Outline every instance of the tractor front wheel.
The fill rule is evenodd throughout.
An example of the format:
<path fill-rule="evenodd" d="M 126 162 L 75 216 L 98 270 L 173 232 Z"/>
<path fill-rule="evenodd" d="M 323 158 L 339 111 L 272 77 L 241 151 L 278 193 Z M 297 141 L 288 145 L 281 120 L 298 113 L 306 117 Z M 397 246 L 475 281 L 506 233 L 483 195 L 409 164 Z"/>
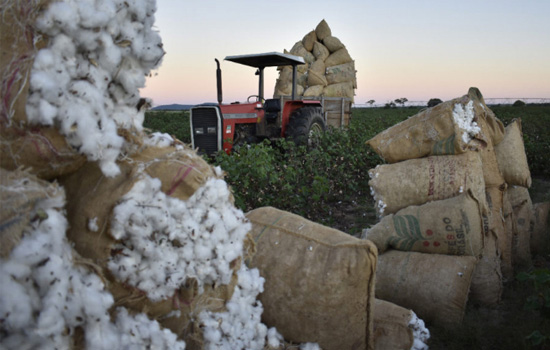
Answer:
<path fill-rule="evenodd" d="M 324 132 L 326 127 L 322 113 L 322 109 L 319 107 L 304 107 L 299 109 L 298 109 L 291 114 L 285 133 L 285 137 L 288 139 L 293 140 L 296 145 L 307 145 L 311 147 L 314 143 L 315 135 Z"/>

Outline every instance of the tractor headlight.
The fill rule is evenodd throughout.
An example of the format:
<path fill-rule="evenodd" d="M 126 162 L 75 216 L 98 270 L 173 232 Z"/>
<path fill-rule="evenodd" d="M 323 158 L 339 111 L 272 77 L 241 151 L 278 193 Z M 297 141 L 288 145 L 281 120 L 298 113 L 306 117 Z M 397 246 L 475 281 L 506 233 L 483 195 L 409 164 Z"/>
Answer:
<path fill-rule="evenodd" d="M 207 129 L 207 133 L 210 134 L 216 134 L 216 127 L 208 127 Z"/>
<path fill-rule="evenodd" d="M 194 130 L 196 135 L 203 135 L 204 133 L 204 129 L 202 128 L 195 128 L 195 130 Z"/>

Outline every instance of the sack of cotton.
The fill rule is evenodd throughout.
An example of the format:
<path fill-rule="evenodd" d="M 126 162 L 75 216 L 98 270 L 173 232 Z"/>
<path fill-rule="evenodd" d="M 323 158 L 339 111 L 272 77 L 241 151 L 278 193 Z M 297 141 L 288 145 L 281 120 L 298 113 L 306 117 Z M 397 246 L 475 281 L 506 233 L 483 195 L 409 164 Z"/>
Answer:
<path fill-rule="evenodd" d="M 46 179 L 50 179 L 62 174 L 72 172 L 84 163 L 85 157 L 78 153 L 52 123 L 45 125 L 40 125 L 39 121 L 28 116 L 26 112 L 26 105 L 34 70 L 32 65 L 37 63 L 38 52 L 52 42 L 48 37 L 41 35 L 36 26 L 36 19 L 42 14 L 42 8 L 49 5 L 52 1 L 3 1 L 0 9 L 2 20 L 0 24 L 0 73 L 2 81 L 1 90 L 0 119 L 0 166 L 6 169 L 14 170 L 21 166 L 28 168 L 34 174 Z M 42 101 L 39 108 L 46 114 L 52 113 L 53 107 Z M 60 77 L 59 75 L 44 83 L 50 84 L 46 89 L 52 88 Z M 55 95 L 57 91 L 50 91 L 49 94 Z"/>
<path fill-rule="evenodd" d="M 440 326 L 450 328 L 459 325 L 462 321 L 467 301 L 473 271 L 476 264 L 476 258 L 469 256 L 454 256 L 413 252 L 405 252 L 394 250 L 390 250 L 378 256 L 378 264 L 376 272 L 376 298 L 388 301 L 414 311 L 419 317 L 430 325 L 436 324 Z"/>
<path fill-rule="evenodd" d="M 362 238 L 371 240 L 377 247 L 380 254 L 390 249 L 427 253 L 451 255 L 465 255 L 479 257 L 483 248 L 483 228 L 482 213 L 479 201 L 469 190 L 461 195 L 447 199 L 431 202 L 418 206 L 410 206 L 400 210 L 396 213 L 387 215 L 378 223 L 369 229 L 364 230 Z"/>
<path fill-rule="evenodd" d="M 32 34 L 28 44 L 33 44 L 27 52 L 27 65 L 16 72 L 13 67 L 7 68 L 8 78 L 12 78 L 21 86 L 19 95 L 3 95 L 19 100 L 15 106 L 10 99 L 6 104 L 11 108 L 3 109 L 2 159 L 12 168 L 22 165 L 32 168 L 43 177 L 54 177 L 68 173 L 83 164 L 84 160 L 97 161 L 107 176 L 116 176 L 120 171 L 115 160 L 123 153 L 133 151 L 137 139 L 131 136 L 141 134 L 144 112 L 135 108 L 140 98 L 139 91 L 145 84 L 145 78 L 160 62 L 164 54 L 159 34 L 153 29 L 156 0 L 121 2 L 113 0 L 97 1 L 62 0 L 64 1 L 31 2 L 9 1 L 10 6 L 2 8 L 2 17 L 7 18 L 11 13 L 20 12 L 16 18 L 34 18 L 30 26 Z M 41 48 L 33 45 L 42 38 L 44 43 Z M 41 161 L 37 164 L 26 162 L 35 158 Z M 25 37 L 26 32 L 19 32 L 20 37 Z M 18 133 L 22 140 L 13 137 Z M 13 34 L 18 27 L 13 25 Z M 28 16 L 29 10 L 33 16 Z"/>
<path fill-rule="evenodd" d="M 407 309 L 387 301 L 375 299 L 374 309 L 373 313 L 374 317 L 373 327 L 374 345 L 374 350 L 402 349 L 427 350 L 430 333 L 426 327 L 423 320 L 416 315 L 413 310 Z"/>
<path fill-rule="evenodd" d="M 142 312 L 172 331 L 187 343 L 187 349 L 214 349 L 223 344 L 230 348 L 262 349 L 269 331 L 260 321 L 262 306 L 256 303 L 256 295 L 262 291 L 263 281 L 259 274 L 244 267 L 241 263 L 244 255 L 249 255 L 254 247 L 246 237 L 250 227 L 241 211 L 235 208 L 229 187 L 221 178 L 221 170 L 210 166 L 195 152 L 174 141 L 169 145 L 158 147 L 145 140 L 146 148 L 118 162 L 121 174 L 115 177 L 106 177 L 96 163 L 88 163 L 75 173 L 61 180 L 68 194 L 69 238 L 79 253 L 99 266 L 116 303 L 136 312 Z"/>
<path fill-rule="evenodd" d="M 259 269 L 260 273 L 265 279 L 265 287 L 260 299 L 264 307 L 263 319 L 266 325 L 276 328 L 285 339 L 296 343 L 315 342 L 324 350 L 339 349 L 373 349 L 372 326 L 373 319 L 375 274 L 377 259 L 376 247 L 369 241 L 358 239 L 340 231 L 313 222 L 294 214 L 271 207 L 264 207 L 253 210 L 246 214 L 252 225 L 251 235 L 256 243 L 256 253 L 249 261 L 249 266 Z"/>
<path fill-rule="evenodd" d="M 174 349 L 185 349 L 185 343 L 177 340 L 176 335 L 170 331 L 160 327 L 158 323 L 142 314 L 129 313 L 126 309 L 115 306 L 113 297 L 105 287 L 104 282 L 93 263 L 79 256 L 72 248 L 66 237 L 68 222 L 64 214 L 65 194 L 59 185 L 41 180 L 27 172 L 18 170 L 11 172 L 0 168 L 0 203 L 2 208 L 0 245 L 2 249 L 0 256 L 0 332 L 0 341 L 3 349 L 110 349 L 126 347 L 145 348 L 153 346 Z"/>
<path fill-rule="evenodd" d="M 402 122 L 395 125 L 378 134 L 367 142 L 386 162 L 390 163 L 433 155 L 450 155 L 464 153 L 471 150 L 480 150 L 486 148 L 489 140 L 501 140 L 503 136 L 503 123 L 496 119 L 485 104 L 482 96 L 478 89 L 470 88 L 468 94 L 424 110 Z M 488 133 L 483 133 L 479 123 L 485 119 Z"/>
<path fill-rule="evenodd" d="M 431 156 L 423 158 L 407 160 L 391 164 L 383 164 L 369 170 L 371 194 L 374 198 L 378 216 L 382 216 L 396 212 L 411 205 L 421 205 L 428 202 L 450 198 L 470 190 L 478 200 L 483 212 L 487 213 L 487 206 L 485 198 L 485 183 L 483 178 L 482 163 L 478 152 L 467 152 L 459 155 L 443 156 Z"/>
<path fill-rule="evenodd" d="M 495 147 L 495 151 L 499 168 L 507 184 L 512 185 L 521 186 L 529 188 L 532 182 L 524 145 L 521 124 L 521 119 L 514 119 L 510 124 L 506 126 L 504 139 Z"/>
<path fill-rule="evenodd" d="M 507 191 L 509 200 L 513 210 L 513 216 L 516 230 L 513 236 L 512 247 L 512 260 L 515 267 L 522 269 L 528 268 L 532 265 L 531 248 L 531 236 L 533 221 L 533 204 L 527 188 L 520 186 L 510 186 Z"/>

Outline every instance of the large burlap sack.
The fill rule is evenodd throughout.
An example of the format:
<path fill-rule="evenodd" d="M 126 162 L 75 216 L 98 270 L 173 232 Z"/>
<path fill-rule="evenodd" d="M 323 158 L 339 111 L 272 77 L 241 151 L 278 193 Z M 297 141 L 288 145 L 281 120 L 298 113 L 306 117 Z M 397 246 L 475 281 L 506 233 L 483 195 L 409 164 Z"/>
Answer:
<path fill-rule="evenodd" d="M 329 84 L 334 84 L 344 82 L 353 82 L 355 88 L 357 86 L 355 65 L 354 60 L 350 62 L 335 66 L 331 66 L 326 68 L 326 77 Z"/>
<path fill-rule="evenodd" d="M 353 100 L 355 94 L 352 82 L 344 82 L 342 83 L 332 84 L 325 87 L 323 93 L 324 96 L 329 97 L 344 97 L 349 98 Z"/>
<path fill-rule="evenodd" d="M 2 20 L 0 24 L 0 74 L 2 81 L 1 93 L 2 99 L 0 106 L 0 166 L 6 169 L 14 170 L 22 166 L 41 178 L 48 179 L 75 171 L 85 162 L 85 157 L 78 153 L 54 127 L 29 125 L 25 110 L 28 94 L 30 74 L 34 59 L 39 49 L 46 46 L 46 39 L 34 30 L 34 21 L 39 12 L 49 1 L 35 2 L 27 2 L 9 1 L 2 5 L 1 12 Z"/>
<path fill-rule="evenodd" d="M 506 182 L 510 185 L 514 185 L 526 187 L 530 187 L 532 182 L 524 145 L 521 124 L 521 119 L 514 119 L 505 129 L 505 137 L 495 148 L 495 152 L 497 159 L 499 168 Z"/>
<path fill-rule="evenodd" d="M 419 319 L 413 311 L 383 300 L 375 299 L 374 316 L 374 350 L 386 350 L 390 349 L 397 350 L 405 350 L 416 349 L 421 350 L 428 349 L 427 342 L 430 336 L 429 330 L 425 328 L 423 321 Z"/>
<path fill-rule="evenodd" d="M 318 74 L 324 76 L 326 67 L 325 66 L 324 61 L 320 60 L 316 60 L 313 64 L 311 64 L 309 71 L 313 71 Z"/>
<path fill-rule="evenodd" d="M 313 50 L 314 45 L 317 41 L 317 37 L 315 31 L 312 31 L 307 34 L 306 34 L 302 40 L 302 43 L 305 49 L 310 52 Z"/>
<path fill-rule="evenodd" d="M 470 191 L 458 196 L 443 200 L 430 202 L 420 206 L 412 206 L 402 209 L 395 214 L 390 214 L 384 218 L 370 229 L 365 230 L 362 238 L 370 240 L 377 246 L 380 254 L 390 249 L 396 249 L 402 251 L 411 251 L 436 254 L 480 256 L 483 246 L 483 230 L 482 215 L 479 202 Z"/>
<path fill-rule="evenodd" d="M 113 258 L 123 254 L 124 247 L 132 249 L 124 239 L 115 239 L 114 229 L 120 237 L 120 225 L 126 225 L 127 221 L 119 222 L 117 218 L 120 203 L 132 203 L 132 199 L 124 196 L 132 190 L 149 194 L 147 186 L 139 191 L 134 187 L 148 177 L 155 181 L 160 181 L 159 191 L 167 196 L 181 200 L 177 205 L 192 205 L 184 202 L 201 189 L 208 180 L 218 176 L 212 167 L 193 151 L 176 147 L 148 147 L 140 152 L 119 162 L 121 174 L 113 178 L 105 177 L 96 163 L 88 163 L 75 173 L 60 180 L 66 190 L 68 199 L 67 212 L 70 225 L 67 235 L 80 255 L 91 260 L 100 267 L 109 291 L 114 297 L 116 306 L 123 306 L 134 311 L 146 313 L 151 319 L 158 320 L 161 325 L 170 329 L 189 344 L 199 344 L 190 348 L 200 348 L 201 340 L 200 330 L 194 323 L 201 311 L 206 310 L 217 312 L 223 311 L 227 300 L 231 298 L 237 279 L 236 273 L 240 265 L 240 258 L 236 258 L 227 268 L 230 279 L 229 283 L 205 283 L 194 278 L 166 282 L 177 287 L 172 297 L 152 299 L 138 287 L 116 277 L 111 265 Z M 168 239 L 161 244 L 171 248 L 175 258 L 195 253 L 184 250 L 187 242 Z M 155 223 L 146 218 L 134 217 L 135 225 L 146 232 L 151 227 L 155 227 Z M 192 233 L 202 237 L 205 233 L 197 226 Z M 151 250 L 155 249 L 155 234 L 146 237 L 151 240 Z M 172 231 L 190 229 L 173 226 Z M 233 242 L 237 250 L 242 242 Z M 216 215 L 217 209 L 211 209 L 212 215 Z M 160 193 L 154 196 L 161 202 Z M 191 220 L 187 225 L 198 225 Z M 133 256 L 138 263 L 142 258 Z M 157 232 L 157 235 L 165 235 L 165 232 Z M 156 220 L 165 220 L 160 215 Z M 205 217 L 197 220 L 209 220 Z M 214 255 L 211 259 L 220 259 Z M 219 216 L 217 222 L 223 219 Z"/>
<path fill-rule="evenodd" d="M 318 41 L 323 41 L 326 37 L 331 36 L 331 30 L 326 21 L 324 19 L 316 26 L 315 31 L 316 36 Z"/>
<path fill-rule="evenodd" d="M 316 60 L 324 62 L 326 59 L 330 54 L 329 50 L 322 44 L 318 42 L 315 42 L 313 47 L 313 51 L 312 52 Z"/>
<path fill-rule="evenodd" d="M 29 227 L 32 220 L 37 216 L 42 215 L 42 208 L 50 203 L 55 202 L 61 203 L 57 207 L 62 207 L 65 195 L 63 189 L 56 184 L 41 180 L 28 172 L 19 169 L 15 171 L 10 171 L 0 168 L 0 258 L 7 258 L 11 251 L 19 242 L 23 234 L 25 229 Z"/>
<path fill-rule="evenodd" d="M 483 134 L 486 135 L 487 142 L 486 147 L 481 148 L 479 151 L 483 166 L 483 175 L 485 183 L 487 187 L 501 187 L 503 190 L 505 185 L 505 180 L 500 170 L 498 163 L 493 139 L 490 136 L 492 132 L 488 122 L 485 118 L 480 118 L 479 125 Z"/>
<path fill-rule="evenodd" d="M 263 322 L 270 327 L 276 327 L 285 339 L 296 343 L 317 342 L 324 350 L 337 349 L 373 349 L 372 327 L 374 302 L 374 283 L 377 254 L 375 246 L 369 241 L 358 239 L 337 230 L 312 222 L 294 214 L 269 207 L 264 207 L 248 212 L 247 217 L 252 224 L 251 234 L 256 243 L 256 253 L 248 265 L 258 268 L 265 281 L 264 292 L 259 296 L 264 307 Z"/>
<path fill-rule="evenodd" d="M 500 264 L 500 258 L 497 245 L 497 238 L 493 232 L 489 230 L 487 225 L 487 230 L 484 239 L 484 246 L 482 256 L 478 261 L 473 272 L 470 290 L 470 299 L 475 302 L 485 305 L 495 305 L 499 303 L 501 299 L 503 287 L 502 282 L 502 276 Z"/>
<path fill-rule="evenodd" d="M 308 64 L 312 64 L 315 60 L 315 58 L 313 54 L 305 48 L 302 42 L 303 41 L 299 41 L 294 44 L 294 45 L 290 51 L 290 54 L 298 56 L 303 57 L 305 62 Z"/>
<path fill-rule="evenodd" d="M 321 73 L 321 74 L 317 72 L 310 69 L 308 72 L 308 86 L 321 85 L 325 86 L 328 84 L 325 75 Z"/>
<path fill-rule="evenodd" d="M 323 43 L 330 52 L 335 52 L 345 47 L 345 45 L 336 37 L 332 36 L 328 36 L 323 39 Z"/>
<path fill-rule="evenodd" d="M 292 82 L 290 81 L 284 81 L 280 79 L 277 79 L 274 91 L 274 97 L 276 98 L 282 96 L 290 96 L 292 93 Z M 304 87 L 301 85 L 297 84 L 296 87 L 296 95 L 298 96 L 302 96 L 304 92 Z"/>
<path fill-rule="evenodd" d="M 386 162 L 393 163 L 404 160 L 424 157 L 431 155 L 445 155 L 460 154 L 472 149 L 477 150 L 486 148 L 489 141 L 488 137 L 482 133 L 478 123 L 481 119 L 486 118 L 488 114 L 488 108 L 484 104 L 482 96 L 477 89 L 471 88 L 467 95 L 440 104 L 434 107 L 423 110 L 414 116 L 381 132 L 367 142 Z"/>
<path fill-rule="evenodd" d="M 353 61 L 347 49 L 344 47 L 332 53 L 326 58 L 325 63 L 327 67 L 340 65 L 343 64 L 348 63 Z"/>
<path fill-rule="evenodd" d="M 310 86 L 304 91 L 303 96 L 306 97 L 314 97 L 321 96 L 323 92 L 324 88 L 324 86 L 322 85 L 313 85 L 315 86 Z"/>
<path fill-rule="evenodd" d="M 508 197 L 513 210 L 513 215 L 515 223 L 516 231 L 513 238 L 512 247 L 512 257 L 514 266 L 520 269 L 528 268 L 532 266 L 532 260 L 530 248 L 531 244 L 530 243 L 533 220 L 533 205 L 527 188 L 519 186 L 510 186 L 508 189 Z"/>
<path fill-rule="evenodd" d="M 369 184 L 379 215 L 394 213 L 411 205 L 419 205 L 432 201 L 450 198 L 470 190 L 479 201 L 483 212 L 487 212 L 485 196 L 485 183 L 483 177 L 481 158 L 477 152 L 466 152 L 466 153 L 454 156 L 433 156 L 417 159 L 413 159 L 391 164 L 378 165 L 376 168 L 369 170 L 370 179 Z"/>
<path fill-rule="evenodd" d="M 515 223 L 513 209 L 508 197 L 508 192 L 506 189 L 503 193 L 503 204 L 502 213 L 504 221 L 504 228 L 505 234 L 509 242 L 509 256 L 511 268 L 512 273 L 514 273 L 513 268 L 513 255 L 514 237 L 517 229 Z M 507 268 L 503 268 L 503 272 L 504 277 L 508 278 L 512 277 L 506 275 L 508 271 L 504 271 Z"/>
<path fill-rule="evenodd" d="M 414 252 L 404 252 L 391 250 L 379 255 L 376 276 L 376 298 L 388 301 L 412 310 L 421 318 L 429 324 L 445 327 L 455 327 L 461 323 L 468 298 L 468 293 L 474 267 L 476 263 L 476 258 L 467 256 L 453 256 L 434 254 L 426 254 Z"/>
<path fill-rule="evenodd" d="M 505 280 L 512 280 L 514 275 L 512 265 L 512 248 L 513 232 L 507 230 L 506 228 L 504 206 L 504 191 L 497 187 L 490 187 L 486 189 L 487 197 L 487 201 L 490 209 L 489 224 L 489 229 L 494 233 L 497 238 L 497 246 L 501 261 L 500 263 L 502 275 Z M 507 209 L 511 210 L 511 205 L 509 205 Z"/>

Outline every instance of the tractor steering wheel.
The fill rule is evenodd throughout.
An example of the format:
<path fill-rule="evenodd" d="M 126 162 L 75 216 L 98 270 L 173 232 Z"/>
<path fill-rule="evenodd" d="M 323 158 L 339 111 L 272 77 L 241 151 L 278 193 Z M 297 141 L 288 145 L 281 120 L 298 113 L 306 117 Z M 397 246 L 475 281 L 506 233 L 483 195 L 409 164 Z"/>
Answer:
<path fill-rule="evenodd" d="M 253 102 L 258 102 L 259 100 L 259 96 L 257 95 L 250 95 L 247 99 L 247 103 L 251 103 L 250 100 L 251 98 L 255 97 L 256 99 L 257 100 Z"/>

